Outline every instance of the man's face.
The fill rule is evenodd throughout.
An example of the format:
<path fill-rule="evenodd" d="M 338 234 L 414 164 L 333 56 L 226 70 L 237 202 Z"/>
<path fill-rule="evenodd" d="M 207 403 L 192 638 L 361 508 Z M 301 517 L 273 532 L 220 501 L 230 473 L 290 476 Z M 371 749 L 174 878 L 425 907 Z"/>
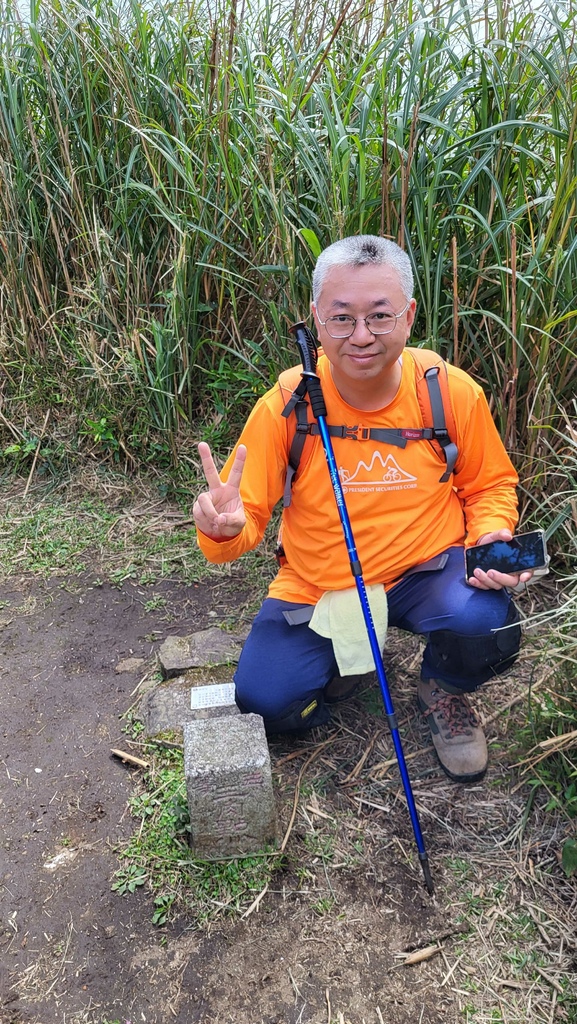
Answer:
<path fill-rule="evenodd" d="M 415 315 L 416 302 L 411 299 L 405 313 L 397 319 L 395 328 L 390 334 L 373 335 L 362 319 L 374 313 L 400 313 L 407 305 L 407 299 L 402 289 L 397 271 L 389 266 L 368 264 L 359 267 L 339 266 L 331 268 L 325 279 L 317 305 L 312 305 L 319 341 L 333 368 L 333 376 L 336 384 L 354 381 L 358 385 L 366 381 L 369 387 L 385 379 L 396 364 L 406 344 Z M 333 339 L 321 322 L 330 317 L 344 314 L 357 319 L 353 334 L 348 338 Z"/>

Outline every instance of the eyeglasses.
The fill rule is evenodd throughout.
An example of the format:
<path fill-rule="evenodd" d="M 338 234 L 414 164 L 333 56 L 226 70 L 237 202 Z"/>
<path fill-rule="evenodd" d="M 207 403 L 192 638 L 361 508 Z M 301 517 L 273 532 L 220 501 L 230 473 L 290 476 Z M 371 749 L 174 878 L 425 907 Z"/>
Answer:
<path fill-rule="evenodd" d="M 376 312 L 364 318 L 357 318 L 347 315 L 338 315 L 330 317 L 323 321 L 319 319 L 319 323 L 325 327 L 330 337 L 337 339 L 349 338 L 354 333 L 357 322 L 363 321 L 370 332 L 374 335 L 385 335 L 391 333 L 397 325 L 397 321 L 403 316 L 409 307 L 410 302 L 409 301 L 400 313 L 396 314 L 388 312 Z"/>

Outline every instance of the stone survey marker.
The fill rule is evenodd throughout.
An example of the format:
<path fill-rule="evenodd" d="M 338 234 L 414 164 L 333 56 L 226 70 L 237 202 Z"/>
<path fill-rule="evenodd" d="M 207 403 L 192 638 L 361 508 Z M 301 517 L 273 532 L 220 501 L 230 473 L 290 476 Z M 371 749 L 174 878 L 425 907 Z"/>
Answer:
<path fill-rule="evenodd" d="M 184 727 L 185 773 L 191 824 L 191 846 L 195 855 L 207 859 L 238 857 L 257 852 L 276 839 L 276 819 L 269 752 L 262 717 L 252 714 L 187 722 Z"/>
<path fill-rule="evenodd" d="M 191 827 L 191 847 L 194 855 L 204 859 L 236 858 L 256 853 L 276 840 L 276 819 L 269 751 L 262 718 L 256 715 L 241 715 L 234 701 L 231 664 L 237 661 L 242 641 L 214 627 L 187 637 L 169 637 L 159 650 L 159 661 L 164 681 L 144 695 L 141 711 L 147 735 L 182 733 L 184 745 L 184 767 Z"/>

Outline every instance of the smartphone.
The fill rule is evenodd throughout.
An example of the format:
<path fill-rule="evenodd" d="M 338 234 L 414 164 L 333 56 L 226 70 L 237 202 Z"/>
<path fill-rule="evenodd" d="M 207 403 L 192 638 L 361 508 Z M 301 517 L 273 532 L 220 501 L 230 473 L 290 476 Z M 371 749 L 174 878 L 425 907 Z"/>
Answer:
<path fill-rule="evenodd" d="M 503 573 L 514 573 L 541 568 L 547 566 L 548 560 L 544 531 L 540 530 L 514 536 L 511 541 L 500 540 L 474 546 L 465 550 L 466 578 L 474 576 L 474 569 L 478 567 L 485 571 L 493 569 Z"/>

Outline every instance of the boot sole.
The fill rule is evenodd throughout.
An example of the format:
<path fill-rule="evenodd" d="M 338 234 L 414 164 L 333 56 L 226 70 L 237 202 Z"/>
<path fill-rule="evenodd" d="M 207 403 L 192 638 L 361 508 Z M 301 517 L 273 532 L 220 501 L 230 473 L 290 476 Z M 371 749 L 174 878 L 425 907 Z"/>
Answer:
<path fill-rule="evenodd" d="M 446 775 L 454 782 L 463 784 L 477 782 L 482 780 L 486 774 L 488 766 L 478 772 L 458 775 L 450 771 L 442 762 L 435 747 L 435 755 L 440 766 Z"/>

